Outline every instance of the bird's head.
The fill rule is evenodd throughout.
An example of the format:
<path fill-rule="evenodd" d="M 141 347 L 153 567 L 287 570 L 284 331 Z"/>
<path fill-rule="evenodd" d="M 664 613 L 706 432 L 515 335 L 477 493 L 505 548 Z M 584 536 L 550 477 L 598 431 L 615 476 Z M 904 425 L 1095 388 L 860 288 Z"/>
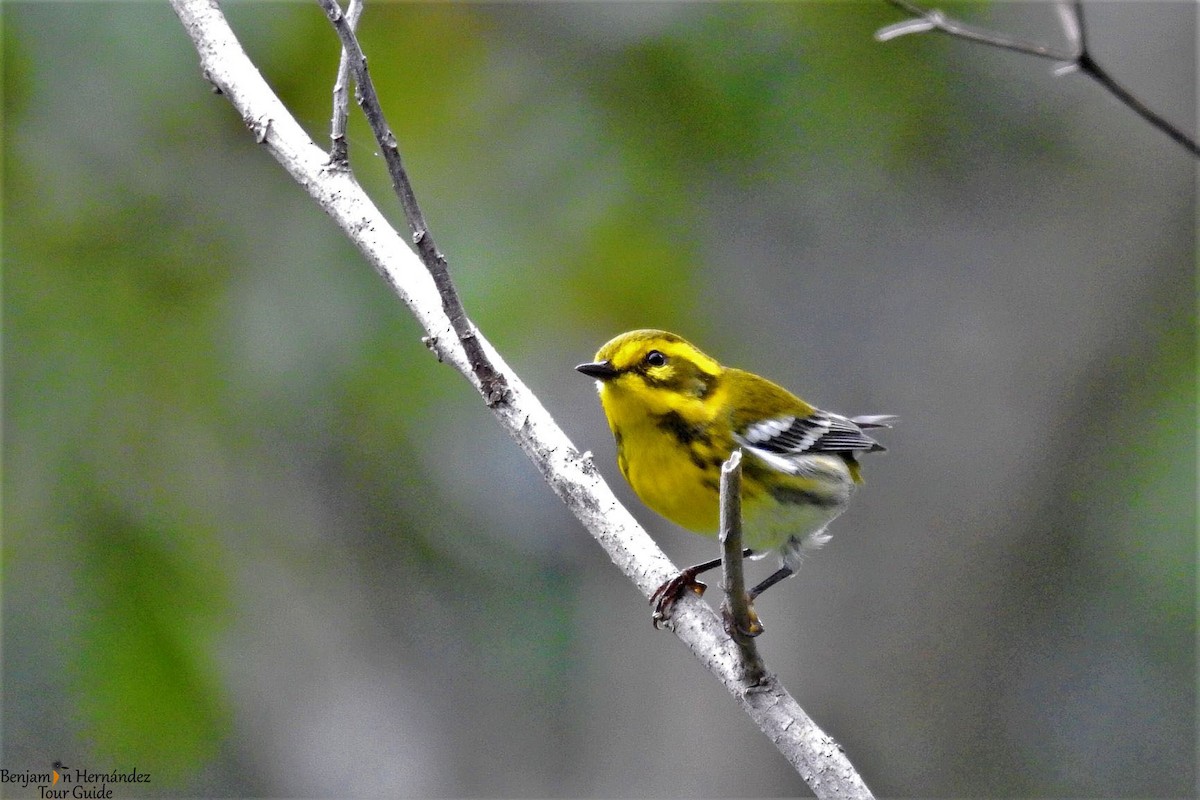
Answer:
<path fill-rule="evenodd" d="M 650 413 L 664 413 L 678 409 L 681 404 L 703 400 L 716 388 L 722 369 L 720 364 L 676 334 L 660 330 L 642 329 L 621 334 L 602 346 L 592 362 L 581 364 L 575 368 L 580 372 L 596 379 L 604 401 L 641 403 Z"/>

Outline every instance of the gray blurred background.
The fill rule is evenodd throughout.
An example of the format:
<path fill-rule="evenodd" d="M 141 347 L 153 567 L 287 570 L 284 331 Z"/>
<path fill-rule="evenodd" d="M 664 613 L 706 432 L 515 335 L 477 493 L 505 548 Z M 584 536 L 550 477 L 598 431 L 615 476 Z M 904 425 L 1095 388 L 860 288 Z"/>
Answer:
<path fill-rule="evenodd" d="M 360 35 L 428 217 L 473 317 L 679 565 L 711 557 L 716 543 L 678 530 L 641 506 L 621 480 L 592 382 L 571 370 L 616 332 L 647 325 L 678 331 L 726 363 L 758 371 L 830 410 L 902 417 L 826 549 L 760 602 L 767 663 L 883 796 L 1192 796 L 1196 791 L 1196 161 L 1082 75 L 1054 76 L 1052 63 L 925 35 L 876 44 L 871 33 L 902 16 L 884 3 L 369 5 Z M 648 607 L 556 499 L 458 375 L 429 356 L 407 311 L 202 80 L 195 52 L 166 4 L 40 4 L 4 3 L 3 766 L 150 771 L 153 782 L 118 796 L 782 796 L 808 793 L 796 774 L 670 633 L 651 630 Z M 1196 5 L 1185 3 L 1086 3 L 1094 56 L 1145 101 L 1196 135 Z M 324 147 L 337 42 L 316 4 L 231 4 L 227 13 L 254 60 Z M 973 22 L 1061 45 L 1057 18 L 1047 3 L 945 6 Z M 351 160 L 380 205 L 399 219 L 369 133 L 354 119 Z"/>

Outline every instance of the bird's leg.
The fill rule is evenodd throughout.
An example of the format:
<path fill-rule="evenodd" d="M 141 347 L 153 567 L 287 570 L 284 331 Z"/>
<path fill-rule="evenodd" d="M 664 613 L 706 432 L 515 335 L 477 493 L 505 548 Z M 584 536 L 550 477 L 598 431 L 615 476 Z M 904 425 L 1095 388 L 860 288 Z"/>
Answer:
<path fill-rule="evenodd" d="M 748 593 L 749 600 L 752 602 L 770 587 L 794 574 L 795 570 L 791 566 L 784 565 L 777 570 L 751 589 Z"/>
<path fill-rule="evenodd" d="M 708 585 L 696 579 L 699 575 L 721 565 L 723 559 L 717 558 L 685 568 L 659 586 L 650 597 L 648 601 L 656 607 L 651 620 L 655 628 L 661 628 L 663 623 L 670 617 L 675 604 L 686 591 L 690 590 L 698 596 L 703 595 Z M 743 551 L 743 557 L 751 555 L 752 551 L 747 549 Z"/>

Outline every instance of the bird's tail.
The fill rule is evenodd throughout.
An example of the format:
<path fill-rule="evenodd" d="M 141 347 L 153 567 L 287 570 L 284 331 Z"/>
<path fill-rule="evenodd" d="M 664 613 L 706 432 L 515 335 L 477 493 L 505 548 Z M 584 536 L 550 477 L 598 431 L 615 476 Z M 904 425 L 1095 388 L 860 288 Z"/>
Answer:
<path fill-rule="evenodd" d="M 898 421 L 899 417 L 894 415 L 865 415 L 861 416 L 851 417 L 851 421 L 863 429 L 878 428 L 892 428 L 894 423 Z"/>

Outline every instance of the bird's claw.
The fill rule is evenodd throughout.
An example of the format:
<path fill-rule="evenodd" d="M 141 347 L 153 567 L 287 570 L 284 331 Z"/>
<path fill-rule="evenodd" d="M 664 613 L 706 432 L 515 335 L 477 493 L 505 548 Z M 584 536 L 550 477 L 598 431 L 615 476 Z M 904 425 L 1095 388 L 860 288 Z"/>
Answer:
<path fill-rule="evenodd" d="M 765 631 L 765 627 L 761 622 L 753 605 L 748 603 L 747 607 L 748 613 L 747 625 L 745 629 L 738 624 L 727 602 L 722 604 L 722 618 L 725 630 L 733 638 L 755 638 Z"/>
<path fill-rule="evenodd" d="M 685 591 L 691 591 L 697 596 L 703 596 L 708 585 L 696 579 L 696 571 L 685 569 L 659 586 L 650 596 L 649 602 L 654 605 L 654 612 L 652 616 L 652 624 L 655 629 L 661 629 L 666 623 L 672 614 L 674 607 Z"/>

